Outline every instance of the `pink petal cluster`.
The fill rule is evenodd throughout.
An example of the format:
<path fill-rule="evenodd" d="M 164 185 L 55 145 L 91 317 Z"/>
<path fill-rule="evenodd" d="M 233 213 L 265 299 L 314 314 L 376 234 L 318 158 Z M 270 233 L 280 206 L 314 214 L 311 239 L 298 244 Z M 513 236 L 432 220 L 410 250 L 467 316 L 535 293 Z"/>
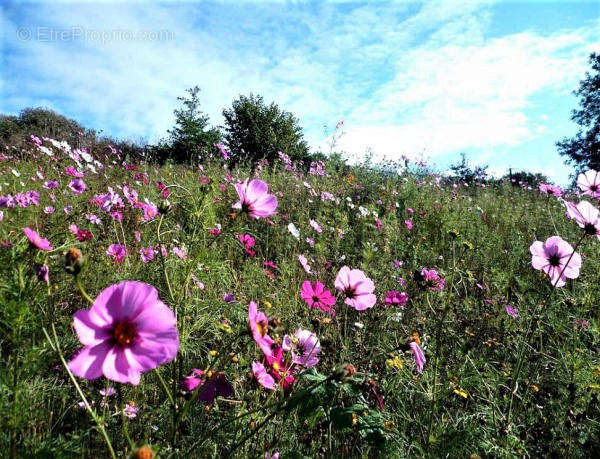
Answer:
<path fill-rule="evenodd" d="M 403 307 L 407 302 L 409 298 L 408 294 L 395 291 L 388 291 L 386 295 L 385 302 L 386 306 L 398 306 Z"/>
<path fill-rule="evenodd" d="M 152 286 L 138 281 L 125 281 L 106 288 L 97 297 L 90 309 L 77 311 L 74 316 L 74 327 L 80 341 L 84 346 L 68 364 L 70 370 L 77 376 L 87 379 L 96 379 L 103 375 L 110 380 L 123 383 L 139 384 L 141 373 L 151 370 L 174 359 L 178 351 L 179 341 L 174 313 L 158 297 L 158 291 Z"/>
<path fill-rule="evenodd" d="M 593 170 L 589 170 L 584 173 L 580 174 L 577 179 L 577 184 L 580 189 L 583 193 L 595 198 L 600 198 L 600 172 Z"/>
<path fill-rule="evenodd" d="M 124 245 L 118 244 L 112 244 L 107 248 L 106 254 L 113 258 L 116 263 L 121 264 L 124 260 L 126 256 L 127 251 Z"/>
<path fill-rule="evenodd" d="M 312 282 L 305 280 L 302 285 L 300 295 L 302 299 L 306 302 L 309 308 L 316 308 L 335 316 L 335 310 L 331 307 L 335 305 L 336 301 L 330 291 L 325 289 L 324 284 L 318 281 Z"/>
<path fill-rule="evenodd" d="M 258 311 L 256 302 L 250 302 L 248 310 L 249 325 L 253 338 L 263 353 L 264 358 L 262 362 L 252 362 L 252 371 L 258 382 L 264 387 L 270 390 L 275 390 L 279 384 L 287 392 L 296 380 L 293 374 L 301 367 L 307 368 L 316 365 L 321 348 L 318 338 L 311 332 L 299 329 L 293 337 L 286 335 L 283 340 L 283 345 L 274 341 L 268 334 L 268 317 L 262 312 Z M 291 359 L 285 354 L 291 352 Z"/>
<path fill-rule="evenodd" d="M 426 359 L 422 350 L 416 341 L 412 341 L 409 345 L 411 351 L 413 355 L 418 372 L 422 374 L 426 360 Z"/>
<path fill-rule="evenodd" d="M 247 179 L 242 183 L 238 183 L 234 185 L 238 195 L 239 199 L 232 207 L 248 213 L 250 217 L 257 219 L 267 217 L 274 214 L 278 204 L 277 197 L 268 193 L 269 187 L 265 182 L 257 179 L 250 181 Z"/>
<path fill-rule="evenodd" d="M 37 248 L 41 250 L 49 251 L 54 249 L 53 248 L 47 238 L 42 238 L 37 232 L 26 226 L 23 230 L 29 242 Z"/>
<path fill-rule="evenodd" d="M 351 269 L 347 266 L 343 266 L 338 273 L 334 283 L 335 287 L 346 296 L 344 303 L 359 311 L 373 307 L 376 302 L 376 297 L 373 293 L 375 286 L 372 280 L 365 275 L 363 271 L 356 269 Z"/>
<path fill-rule="evenodd" d="M 581 201 L 576 205 L 570 201 L 565 203 L 567 209 L 566 212 L 567 217 L 573 220 L 582 228 L 583 228 L 586 235 L 597 236 L 600 240 L 600 211 L 587 201 Z"/>
<path fill-rule="evenodd" d="M 421 275 L 425 284 L 430 290 L 435 291 L 440 291 L 444 289 L 445 283 L 445 279 L 440 277 L 438 273 L 435 269 L 431 269 L 423 268 L 421 271 Z"/>
<path fill-rule="evenodd" d="M 558 236 L 552 236 L 544 242 L 538 241 L 534 242 L 530 247 L 530 251 L 532 255 L 532 265 L 534 269 L 541 270 L 549 275 L 552 284 L 556 287 L 561 287 L 565 285 L 567 278 L 574 279 L 579 276 L 579 272 L 582 262 L 581 256 L 575 252 L 570 244 Z"/>

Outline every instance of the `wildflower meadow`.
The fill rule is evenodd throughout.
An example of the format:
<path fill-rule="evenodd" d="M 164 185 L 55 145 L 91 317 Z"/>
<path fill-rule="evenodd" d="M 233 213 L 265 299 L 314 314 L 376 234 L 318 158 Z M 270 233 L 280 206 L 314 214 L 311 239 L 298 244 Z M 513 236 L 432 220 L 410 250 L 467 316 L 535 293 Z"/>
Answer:
<path fill-rule="evenodd" d="M 26 146 L 2 151 L 0 211 L 0 446 L 9 457 L 318 457 L 323 456 L 386 457 L 591 457 L 600 453 L 600 375 L 599 346 L 600 173 L 590 169 L 578 176 L 577 187 L 568 192 L 549 184 L 534 186 L 513 180 L 466 183 L 437 176 L 425 165 L 405 160 L 398 172 L 366 165 L 347 166 L 335 159 L 303 164 L 281 154 L 272 162 L 230 164 L 227 149 L 194 166 L 131 161 L 116 147 L 87 148 L 56 139 L 31 136 Z"/>

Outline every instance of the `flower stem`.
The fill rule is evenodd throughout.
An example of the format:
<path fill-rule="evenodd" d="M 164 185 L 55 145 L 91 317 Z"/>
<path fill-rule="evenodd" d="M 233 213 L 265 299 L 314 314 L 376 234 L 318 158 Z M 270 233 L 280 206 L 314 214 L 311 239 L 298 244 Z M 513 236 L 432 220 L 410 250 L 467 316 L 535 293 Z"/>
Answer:
<path fill-rule="evenodd" d="M 94 302 L 94 301 L 87 293 L 84 289 L 81 283 L 79 276 L 76 276 L 76 284 L 80 292 L 85 299 L 91 304 L 95 303 Z"/>
<path fill-rule="evenodd" d="M 161 384 L 164 391 L 173 407 L 173 409 L 176 409 L 176 404 L 174 400 L 173 396 L 162 376 L 158 368 L 156 368 L 155 373 L 157 376 Z"/>
<path fill-rule="evenodd" d="M 53 341 L 44 326 L 42 329 L 52 349 L 58 353 L 60 359 L 76 389 L 86 409 L 95 422 L 106 442 L 111 458 L 116 459 L 116 455 L 102 421 L 91 407 L 73 374 L 69 368 L 60 348 L 55 326 L 52 323 L 52 328 L 54 339 Z"/>

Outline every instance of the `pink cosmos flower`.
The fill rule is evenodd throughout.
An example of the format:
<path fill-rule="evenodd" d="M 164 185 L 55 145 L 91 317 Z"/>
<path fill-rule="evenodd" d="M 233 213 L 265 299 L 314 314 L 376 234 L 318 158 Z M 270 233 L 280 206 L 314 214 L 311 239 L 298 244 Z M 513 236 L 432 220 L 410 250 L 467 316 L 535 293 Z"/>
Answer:
<path fill-rule="evenodd" d="M 74 327 L 80 341 L 84 346 L 80 351 L 68 364 L 70 370 L 77 376 L 87 379 L 96 379 L 103 375 L 110 380 L 123 383 L 139 384 L 141 373 L 151 370 L 174 359 L 180 346 L 174 313 L 158 297 L 158 291 L 152 286 L 138 281 L 125 281 L 106 288 L 97 297 L 90 309 L 77 311 L 74 315 Z"/>
<path fill-rule="evenodd" d="M 53 250 L 53 248 L 47 238 L 42 238 L 37 232 L 26 226 L 23 230 L 30 243 L 40 250 L 48 251 Z"/>
<path fill-rule="evenodd" d="M 445 279 L 441 278 L 435 269 L 431 269 L 423 268 L 420 273 L 426 286 L 433 291 L 440 291 L 444 289 L 445 283 Z"/>
<path fill-rule="evenodd" d="M 133 403 L 127 403 L 124 408 L 123 411 L 125 416 L 129 419 L 133 419 L 137 417 L 137 414 L 139 410 L 138 406 L 137 408 Z"/>
<path fill-rule="evenodd" d="M 298 259 L 303 268 L 307 274 L 310 274 L 311 272 L 311 268 L 306 257 L 302 254 L 300 254 L 299 256 L 298 254 Z"/>
<path fill-rule="evenodd" d="M 239 234 L 237 237 L 238 241 L 242 244 L 248 256 L 254 257 L 256 254 L 251 248 L 255 245 L 255 241 L 253 237 L 251 235 L 247 234 Z"/>
<path fill-rule="evenodd" d="M 224 159 L 227 160 L 229 159 L 229 155 L 223 144 L 219 142 L 215 144 L 215 147 L 217 147 L 221 153 Z"/>
<path fill-rule="evenodd" d="M 274 195 L 268 194 L 269 185 L 260 180 L 256 179 L 250 181 L 247 179 L 242 183 L 238 183 L 234 185 L 239 197 L 239 201 L 235 203 L 232 207 L 248 213 L 250 217 L 257 219 L 267 217 L 274 214 L 278 203 L 277 199 Z"/>
<path fill-rule="evenodd" d="M 332 306 L 335 305 L 336 301 L 334 297 L 329 290 L 326 290 L 323 283 L 316 281 L 312 283 L 308 280 L 303 282 L 300 294 L 301 298 L 305 300 L 309 308 L 316 308 L 335 316 L 335 312 Z"/>
<path fill-rule="evenodd" d="M 292 354 L 292 362 L 303 367 L 308 368 L 316 365 L 319 360 L 318 355 L 321 350 L 321 345 L 316 335 L 308 330 L 298 329 L 292 337 L 285 335 L 283 341 L 283 350 L 287 351 L 291 350 Z"/>
<path fill-rule="evenodd" d="M 114 259 L 116 263 L 121 264 L 125 258 L 127 253 L 125 246 L 124 246 L 120 244 L 111 244 L 108 248 L 106 252 L 106 254 L 110 256 Z"/>
<path fill-rule="evenodd" d="M 220 372 L 205 372 L 199 369 L 193 369 L 192 373 L 181 382 L 181 388 L 186 391 L 191 392 L 200 386 L 199 399 L 208 405 L 211 405 L 218 396 L 228 397 L 234 394 L 233 387 L 224 374 Z"/>
<path fill-rule="evenodd" d="M 179 257 L 180 259 L 185 260 L 188 258 L 186 251 L 184 247 L 181 248 L 177 247 L 173 247 L 173 250 L 172 248 L 173 253 Z"/>
<path fill-rule="evenodd" d="M 316 232 L 321 233 L 323 229 L 322 228 L 316 221 L 311 219 L 309 222 L 310 225 Z"/>
<path fill-rule="evenodd" d="M 84 176 L 84 174 L 80 172 L 78 172 L 73 166 L 69 166 L 65 168 L 65 173 L 68 175 L 78 178 L 83 178 Z"/>
<path fill-rule="evenodd" d="M 426 359 L 422 350 L 416 342 L 412 341 L 409 345 L 414 358 L 418 373 L 423 373 L 423 369 L 426 362 Z"/>
<path fill-rule="evenodd" d="M 403 307 L 407 302 L 409 298 L 408 294 L 395 291 L 388 291 L 386 295 L 385 302 L 386 306 L 399 306 Z"/>
<path fill-rule="evenodd" d="M 249 305 L 248 312 L 249 326 L 254 340 L 266 356 L 272 356 L 273 353 L 271 348 L 275 341 L 268 335 L 268 318 L 262 311 L 258 311 L 256 302 L 251 301 Z"/>
<path fill-rule="evenodd" d="M 273 377 L 269 374 L 262 363 L 256 361 L 252 363 L 252 370 L 255 377 L 259 383 L 261 385 L 267 389 L 271 390 L 275 390 L 275 381 Z"/>
<path fill-rule="evenodd" d="M 59 186 L 59 182 L 54 180 L 49 181 L 45 182 L 43 186 L 44 188 L 49 190 L 57 188 Z"/>
<path fill-rule="evenodd" d="M 562 188 L 558 186 L 556 186 L 549 184 L 540 184 L 539 186 L 539 190 L 544 193 L 550 195 L 557 197 L 557 198 L 562 196 L 563 192 Z"/>
<path fill-rule="evenodd" d="M 345 303 L 350 306 L 359 311 L 373 307 L 376 302 L 376 297 L 373 293 L 375 287 L 373 281 L 366 276 L 363 271 L 356 269 L 351 270 L 348 266 L 343 266 L 338 273 L 334 283 L 335 287 L 346 295 Z"/>
<path fill-rule="evenodd" d="M 405 219 L 405 225 L 408 230 L 411 230 L 413 227 L 414 226 L 412 221 L 409 219 Z"/>
<path fill-rule="evenodd" d="M 565 285 L 567 278 L 574 279 L 579 276 L 579 272 L 582 262 L 581 256 L 575 252 L 570 244 L 558 236 L 552 236 L 543 243 L 539 241 L 534 242 L 530 247 L 530 251 L 532 255 L 532 265 L 534 269 L 541 270 L 548 274 L 552 283 L 556 287 L 561 287 Z"/>
<path fill-rule="evenodd" d="M 145 248 L 140 248 L 139 253 L 141 258 L 144 263 L 147 263 L 153 260 L 155 255 L 154 247 L 150 246 Z"/>
<path fill-rule="evenodd" d="M 566 213 L 567 217 L 573 219 L 580 227 L 584 229 L 585 234 L 591 236 L 596 235 L 600 240 L 600 211 L 587 201 L 581 201 L 576 205 L 571 202 L 565 202 L 566 208 L 567 208 Z"/>
<path fill-rule="evenodd" d="M 76 179 L 72 181 L 71 181 L 68 186 L 76 195 L 78 195 L 82 193 L 86 190 L 86 186 L 82 179 Z"/>
<path fill-rule="evenodd" d="M 511 317 L 515 319 L 519 317 L 519 310 L 516 308 L 508 304 L 505 307 L 506 313 Z"/>
<path fill-rule="evenodd" d="M 600 198 L 600 172 L 593 170 L 588 170 L 588 171 L 579 175 L 577 179 L 577 184 L 582 192 L 595 198 Z"/>

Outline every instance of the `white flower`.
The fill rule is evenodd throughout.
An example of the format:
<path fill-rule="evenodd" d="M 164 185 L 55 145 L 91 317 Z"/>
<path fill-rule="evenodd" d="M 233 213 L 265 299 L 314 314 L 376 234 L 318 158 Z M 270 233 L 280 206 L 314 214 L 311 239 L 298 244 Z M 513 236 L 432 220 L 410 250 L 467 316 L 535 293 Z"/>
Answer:
<path fill-rule="evenodd" d="M 295 223 L 289 223 L 287 229 L 288 227 L 289 232 L 297 239 L 299 239 L 300 235 L 300 231 L 298 229 L 294 224 Z"/>
<path fill-rule="evenodd" d="M 15 169 L 11 169 L 11 171 L 15 177 L 20 177 L 21 174 L 16 170 Z"/>
<path fill-rule="evenodd" d="M 306 272 L 308 274 L 312 273 L 311 272 L 311 268 L 309 264 L 308 266 L 307 258 L 304 255 L 300 254 L 298 257 L 298 259 L 303 268 Z"/>

